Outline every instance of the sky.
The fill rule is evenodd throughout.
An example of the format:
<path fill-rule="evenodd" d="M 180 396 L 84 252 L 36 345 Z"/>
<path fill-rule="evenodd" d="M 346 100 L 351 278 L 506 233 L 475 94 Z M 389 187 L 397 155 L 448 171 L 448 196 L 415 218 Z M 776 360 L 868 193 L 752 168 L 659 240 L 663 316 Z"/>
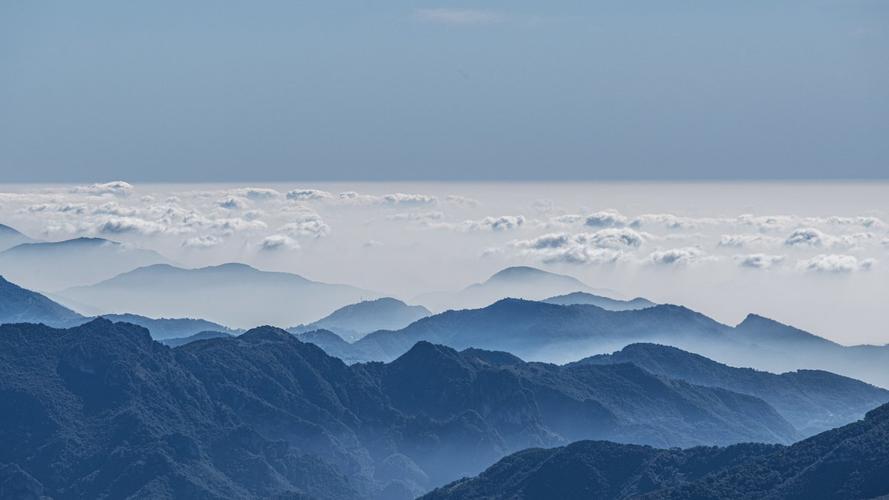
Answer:
<path fill-rule="evenodd" d="M 492 180 L 624 179 L 628 180 L 888 178 L 889 169 L 889 2 L 878 0 L 753 0 L 747 1 L 635 0 L 434 2 L 393 0 L 387 2 L 168 0 L 146 2 L 9 0 L 0 3 L 0 182 L 218 182 Z"/>
<path fill-rule="evenodd" d="M 292 272 L 317 281 L 349 284 L 409 301 L 426 292 L 463 289 L 510 265 L 529 265 L 574 276 L 616 298 L 644 297 L 657 302 L 685 305 L 728 324 L 737 324 L 749 313 L 757 313 L 845 344 L 889 344 L 885 318 L 889 277 L 889 182 L 585 183 L 455 183 L 434 182 L 390 183 L 144 184 L 121 182 L 98 184 L 0 185 L 0 220 L 36 239 L 52 241 L 81 236 L 97 236 L 157 251 L 181 267 L 199 267 L 241 261 L 261 269 Z"/>

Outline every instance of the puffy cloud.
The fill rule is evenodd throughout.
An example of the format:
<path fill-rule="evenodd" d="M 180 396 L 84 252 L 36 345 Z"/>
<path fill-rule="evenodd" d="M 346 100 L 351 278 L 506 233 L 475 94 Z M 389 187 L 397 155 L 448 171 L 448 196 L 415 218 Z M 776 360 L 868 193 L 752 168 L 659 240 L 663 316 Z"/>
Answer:
<path fill-rule="evenodd" d="M 440 220 L 444 218 L 444 213 L 439 211 L 424 211 L 422 212 L 405 212 L 388 215 L 386 218 L 389 220 L 398 221 L 407 221 L 423 223 L 428 223 Z"/>
<path fill-rule="evenodd" d="M 228 197 L 218 201 L 217 203 L 219 207 L 230 210 L 237 210 L 246 208 L 248 204 L 246 200 L 242 198 L 233 196 Z"/>
<path fill-rule="evenodd" d="M 762 232 L 766 232 L 784 230 L 796 224 L 798 218 L 783 215 L 777 216 L 757 216 L 750 214 L 744 214 L 739 216 L 735 219 L 735 223 L 739 225 L 745 225 L 752 226 Z"/>
<path fill-rule="evenodd" d="M 339 192 L 338 198 L 341 202 L 349 204 L 372 204 L 390 206 L 414 206 L 433 205 L 437 203 L 437 197 L 420 194 L 398 193 L 387 194 L 381 196 L 360 194 L 354 191 Z"/>
<path fill-rule="evenodd" d="M 465 221 L 464 226 L 470 231 L 505 231 L 515 229 L 521 227 L 525 222 L 525 218 L 520 215 L 516 216 L 510 216 L 488 217 L 478 220 Z"/>
<path fill-rule="evenodd" d="M 704 252 L 695 247 L 684 247 L 665 250 L 660 250 L 652 252 L 648 258 L 651 263 L 658 265 L 670 266 L 683 265 L 700 261 L 704 256 Z"/>
<path fill-rule="evenodd" d="M 723 234 L 718 242 L 718 246 L 725 247 L 739 248 L 753 246 L 768 246 L 780 243 L 780 239 L 760 234 Z"/>
<path fill-rule="evenodd" d="M 792 246 L 824 246 L 828 237 L 821 231 L 814 228 L 801 228 L 795 230 L 789 235 L 785 241 L 785 245 Z"/>
<path fill-rule="evenodd" d="M 835 216 L 831 216 L 826 219 L 826 223 L 837 225 L 860 225 L 866 228 L 881 228 L 887 225 L 880 219 L 876 217 L 870 216 L 845 217 Z"/>
<path fill-rule="evenodd" d="M 220 219 L 214 219 L 206 221 L 202 221 L 198 226 L 207 228 L 218 232 L 223 235 L 230 235 L 234 233 L 267 229 L 267 224 L 259 220 L 248 220 L 241 218 L 222 218 Z"/>
<path fill-rule="evenodd" d="M 590 233 L 580 233 L 571 235 L 566 233 L 550 233 L 532 239 L 514 241 L 509 244 L 513 247 L 520 250 L 522 254 L 534 256 L 547 263 L 600 264 L 613 263 L 621 259 L 626 255 L 626 251 L 632 251 L 639 247 L 644 241 L 642 234 L 627 228 L 609 228 Z"/>
<path fill-rule="evenodd" d="M 98 224 L 95 231 L 102 234 L 116 234 L 133 233 L 147 235 L 161 233 L 165 231 L 166 227 L 158 223 L 137 218 L 129 217 L 112 217 Z"/>
<path fill-rule="evenodd" d="M 287 222 L 279 228 L 277 232 L 288 235 L 294 238 L 320 238 L 326 236 L 330 233 L 330 228 L 324 221 L 320 215 L 312 210 L 304 208 L 300 208 L 291 214 L 287 214 Z"/>
<path fill-rule="evenodd" d="M 300 244 L 288 235 L 276 234 L 265 237 L 260 243 L 260 248 L 265 251 L 272 251 L 286 249 L 298 249 Z"/>
<path fill-rule="evenodd" d="M 80 215 L 84 214 L 87 210 L 88 206 L 82 203 L 43 203 L 31 205 L 16 212 L 21 213 L 29 213 L 33 214 L 42 213 L 49 213 L 51 212 L 67 214 Z"/>
<path fill-rule="evenodd" d="M 124 181 L 114 181 L 106 183 L 98 183 L 89 185 L 77 186 L 71 188 L 70 192 L 77 194 L 85 194 L 94 196 L 111 195 L 122 197 L 128 196 L 134 192 L 134 186 Z"/>
<path fill-rule="evenodd" d="M 183 247 L 190 248 L 198 248 L 200 249 L 213 247 L 222 243 L 222 239 L 213 235 L 203 235 L 186 239 L 182 244 Z"/>
<path fill-rule="evenodd" d="M 763 269 L 767 269 L 779 264 L 785 260 L 785 257 L 780 255 L 772 255 L 757 253 L 758 254 L 738 255 L 734 257 L 738 262 L 739 266 L 748 268 Z"/>
<path fill-rule="evenodd" d="M 585 220 L 585 225 L 592 227 L 622 227 L 627 225 L 630 223 L 630 219 L 615 210 L 604 210 L 588 215 Z"/>
<path fill-rule="evenodd" d="M 277 190 L 266 188 L 246 187 L 233 190 L 232 193 L 233 195 L 249 199 L 249 200 L 260 201 L 268 200 L 277 198 L 282 195 Z"/>
<path fill-rule="evenodd" d="M 311 189 L 302 189 L 295 189 L 287 192 L 286 198 L 290 200 L 303 201 L 321 200 L 332 199 L 334 195 L 326 191 Z"/>
<path fill-rule="evenodd" d="M 873 259 L 859 259 L 853 255 L 831 254 L 821 254 L 809 259 L 800 261 L 797 266 L 804 271 L 824 273 L 849 273 L 859 271 L 866 271 L 872 268 L 876 261 Z"/>

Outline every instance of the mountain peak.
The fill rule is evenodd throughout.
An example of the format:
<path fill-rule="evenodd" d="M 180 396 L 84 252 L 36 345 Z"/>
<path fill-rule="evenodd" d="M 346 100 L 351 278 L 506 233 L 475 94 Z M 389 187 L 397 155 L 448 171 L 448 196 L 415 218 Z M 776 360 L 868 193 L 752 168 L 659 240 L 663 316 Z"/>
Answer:
<path fill-rule="evenodd" d="M 239 339 L 251 342 L 270 341 L 280 342 L 294 338 L 287 331 L 267 325 L 262 326 L 251 329 L 238 337 Z"/>
<path fill-rule="evenodd" d="M 512 280 L 535 279 L 552 279 L 570 281 L 575 282 L 585 288 L 582 282 L 573 277 L 566 275 L 554 273 L 537 268 L 528 266 L 511 266 L 503 269 L 492 275 L 485 283 L 507 282 Z"/>

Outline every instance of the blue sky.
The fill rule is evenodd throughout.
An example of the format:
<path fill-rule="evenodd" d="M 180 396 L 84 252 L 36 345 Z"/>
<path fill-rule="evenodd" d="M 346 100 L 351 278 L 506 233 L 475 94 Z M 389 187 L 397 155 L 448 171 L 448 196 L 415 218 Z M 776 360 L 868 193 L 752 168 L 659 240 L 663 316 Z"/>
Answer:
<path fill-rule="evenodd" d="M 457 180 L 889 178 L 889 3 L 877 0 L 733 1 L 592 1 L 386 2 L 230 2 L 220 1 L 84 2 L 6 1 L 0 9 L 0 181 L 49 182 L 123 179 L 132 181 Z"/>

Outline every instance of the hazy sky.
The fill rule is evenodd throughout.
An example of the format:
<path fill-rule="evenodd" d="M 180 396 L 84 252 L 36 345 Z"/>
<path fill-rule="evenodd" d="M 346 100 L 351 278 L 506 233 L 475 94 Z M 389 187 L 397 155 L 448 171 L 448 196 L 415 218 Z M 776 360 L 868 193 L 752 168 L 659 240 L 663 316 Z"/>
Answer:
<path fill-rule="evenodd" d="M 636 179 L 739 178 L 887 178 L 889 170 L 889 2 L 881 0 L 675 0 L 481 1 L 474 3 L 442 1 L 149 1 L 144 2 L 8 0 L 0 3 L 0 182 L 108 181 L 206 181 L 619 178 Z"/>
<path fill-rule="evenodd" d="M 889 283 L 889 183 L 808 183 L 532 183 L 321 183 L 160 185 L 119 183 L 100 185 L 0 185 L 0 221 L 39 239 L 58 240 L 79 236 L 98 236 L 156 250 L 180 265 L 194 267 L 238 261 L 264 269 L 294 272 L 314 280 L 345 283 L 410 300 L 423 292 L 460 289 L 510 265 L 530 265 L 579 277 L 592 287 L 610 289 L 617 296 L 683 304 L 733 325 L 750 312 L 759 313 L 843 343 L 889 343 L 885 317 Z"/>

